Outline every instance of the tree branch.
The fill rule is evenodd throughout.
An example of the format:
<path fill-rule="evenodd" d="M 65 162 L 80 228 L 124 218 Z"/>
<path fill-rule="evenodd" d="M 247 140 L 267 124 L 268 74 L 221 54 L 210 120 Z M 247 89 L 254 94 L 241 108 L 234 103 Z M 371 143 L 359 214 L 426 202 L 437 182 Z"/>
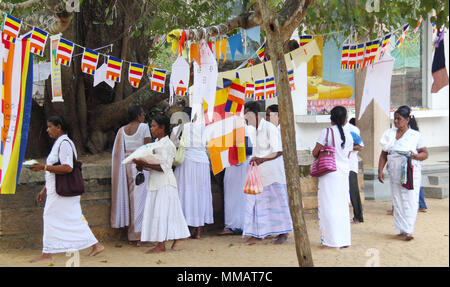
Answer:
<path fill-rule="evenodd" d="M 300 24 L 303 20 L 306 15 L 306 9 L 316 1 L 313 0 L 288 0 L 278 14 L 278 20 L 280 24 L 282 33 L 282 39 L 284 43 L 289 40 L 293 32 Z"/>
<path fill-rule="evenodd" d="M 43 3 L 45 1 L 43 0 L 28 0 L 28 1 L 20 3 L 15 4 L 11 3 L 8 3 L 0 2 L 0 9 L 4 10 L 8 10 L 8 11 L 12 9 L 17 10 L 23 10 L 37 6 Z"/>

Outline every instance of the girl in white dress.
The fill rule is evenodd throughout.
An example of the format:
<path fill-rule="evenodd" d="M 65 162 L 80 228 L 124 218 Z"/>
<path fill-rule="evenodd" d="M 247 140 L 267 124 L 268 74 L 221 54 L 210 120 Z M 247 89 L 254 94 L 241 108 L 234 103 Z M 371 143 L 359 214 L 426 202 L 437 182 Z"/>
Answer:
<path fill-rule="evenodd" d="M 419 197 L 421 181 L 421 161 L 428 159 L 428 152 L 423 142 L 422 134 L 418 131 L 418 127 L 414 117 L 410 115 L 411 109 L 407 106 L 400 106 L 394 114 L 394 123 L 395 127 L 385 131 L 380 140 L 382 151 L 379 159 L 378 178 L 381 183 L 384 183 L 384 177 L 383 170 L 387 162 L 387 170 L 389 174 L 390 184 L 392 194 L 394 223 L 394 230 L 400 234 L 398 235 L 407 241 L 412 240 L 419 202 Z M 413 170 L 413 190 L 409 190 L 403 187 L 401 183 L 402 173 L 402 166 L 407 158 L 405 154 L 409 153 L 412 160 Z"/>
<path fill-rule="evenodd" d="M 335 158 L 337 170 L 319 177 L 318 182 L 318 206 L 319 226 L 321 234 L 321 240 L 322 248 L 344 248 L 351 245 L 351 235 L 349 205 L 350 201 L 349 188 L 349 157 L 350 153 L 353 149 L 353 140 L 349 131 L 343 128 L 347 120 L 347 112 L 345 107 L 337 106 L 331 110 L 331 129 L 328 136 L 328 144 L 332 145 L 334 136 L 335 150 Z M 326 143 L 327 129 L 323 129 L 314 149 L 312 154 L 316 159 L 319 155 L 320 150 Z"/>
<path fill-rule="evenodd" d="M 128 240 L 130 244 L 140 246 L 141 230 L 146 197 L 147 193 L 147 183 L 149 176 L 148 171 L 142 171 L 145 180 L 138 185 L 135 184 L 135 180 L 138 173 L 135 164 L 131 163 L 126 165 L 121 164 L 124 158 L 125 158 L 142 145 L 150 143 L 151 139 L 150 130 L 148 124 L 144 123 L 145 114 L 140 106 L 132 106 L 128 108 L 128 117 L 129 123 L 119 129 L 115 140 L 112 154 L 111 181 L 112 188 L 111 201 L 111 213 L 110 220 L 112 228 L 120 228 L 128 226 Z"/>
<path fill-rule="evenodd" d="M 47 159 L 46 164 L 37 163 L 30 168 L 35 171 L 45 170 L 45 186 L 36 198 L 39 203 L 43 202 L 46 196 L 43 218 L 43 250 L 41 255 L 31 260 L 30 262 L 35 262 L 43 260 L 50 260 L 53 253 L 62 253 L 75 250 L 81 250 L 93 246 L 89 256 L 94 256 L 103 251 L 104 247 L 99 243 L 89 228 L 86 218 L 83 216 L 80 203 L 80 196 L 62 197 L 56 193 L 55 174 L 66 174 L 72 172 L 73 166 L 73 156 L 77 157 L 76 149 L 73 143 L 66 134 L 68 127 L 62 117 L 58 116 L 52 116 L 47 121 L 47 131 L 50 137 L 56 140 Z M 59 161 L 61 165 L 53 165 Z"/>
<path fill-rule="evenodd" d="M 165 251 L 165 242 L 169 240 L 174 240 L 171 248 L 174 249 L 178 239 L 186 238 L 190 235 L 182 209 L 178 193 L 176 179 L 172 170 L 172 164 L 175 156 L 176 150 L 174 145 L 168 136 L 169 132 L 169 121 L 167 117 L 158 115 L 152 120 L 151 131 L 153 137 L 157 139 L 153 144 L 154 156 L 159 159 L 160 164 L 149 164 L 142 160 L 133 160 L 139 171 L 144 167 L 150 168 L 150 177 L 148 183 L 148 192 L 145 206 L 141 237 L 141 242 L 158 242 L 157 246 L 145 253 L 157 253 Z"/>

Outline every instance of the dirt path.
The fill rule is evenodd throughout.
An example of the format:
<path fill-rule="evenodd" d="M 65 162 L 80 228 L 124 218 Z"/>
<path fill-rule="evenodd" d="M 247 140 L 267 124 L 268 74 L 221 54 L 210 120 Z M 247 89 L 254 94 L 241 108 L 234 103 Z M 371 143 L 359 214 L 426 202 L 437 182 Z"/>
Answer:
<path fill-rule="evenodd" d="M 386 215 L 386 210 L 390 209 L 392 202 L 381 202 L 365 201 L 365 223 L 352 226 L 352 248 L 337 250 L 323 250 L 319 248 L 319 237 L 318 222 L 314 220 L 308 221 L 308 229 L 315 266 L 365 266 L 369 259 L 375 260 L 374 254 L 378 253 L 380 266 L 449 266 L 449 198 L 445 199 L 427 199 L 429 213 L 419 213 L 416 224 L 415 239 L 409 242 L 398 240 L 393 231 L 393 221 L 392 216 Z M 177 250 L 170 250 L 163 254 L 148 255 L 143 253 L 149 248 L 143 247 L 139 248 L 130 246 L 125 242 L 110 242 L 104 243 L 106 248 L 104 252 L 93 258 L 87 257 L 88 249 L 80 252 L 80 266 L 298 266 L 292 234 L 286 244 L 279 246 L 271 245 L 271 239 L 266 239 L 262 245 L 247 246 L 243 244 L 244 240 L 239 236 L 218 236 L 210 234 L 197 241 L 191 239 L 180 241 Z M 27 260 L 40 254 L 40 250 L 16 250 L 0 250 L 0 266 L 64 266 L 68 258 L 63 254 L 54 255 L 52 262 L 30 264 Z"/>

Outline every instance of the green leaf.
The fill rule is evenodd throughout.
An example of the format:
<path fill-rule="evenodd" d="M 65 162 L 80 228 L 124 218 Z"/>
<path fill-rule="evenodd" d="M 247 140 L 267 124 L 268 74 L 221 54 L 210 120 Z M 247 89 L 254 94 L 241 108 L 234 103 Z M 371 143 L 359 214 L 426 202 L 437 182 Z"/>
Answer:
<path fill-rule="evenodd" d="M 109 8 L 108 6 L 105 10 L 105 16 L 107 16 L 109 12 Z"/>
<path fill-rule="evenodd" d="M 106 24 L 109 26 L 110 26 L 114 23 L 113 22 L 111 19 L 107 19 L 109 20 L 106 20 Z"/>

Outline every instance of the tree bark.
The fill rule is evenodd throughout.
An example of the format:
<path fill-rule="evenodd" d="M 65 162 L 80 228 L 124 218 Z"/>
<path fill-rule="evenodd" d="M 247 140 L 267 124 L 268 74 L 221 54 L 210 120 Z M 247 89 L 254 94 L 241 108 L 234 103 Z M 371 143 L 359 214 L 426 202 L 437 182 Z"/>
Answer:
<path fill-rule="evenodd" d="M 309 239 L 303 213 L 301 188 L 300 183 L 300 173 L 297 155 L 295 138 L 294 117 L 293 108 L 286 65 L 283 50 L 283 42 L 280 24 L 276 15 L 271 9 L 267 1 L 262 0 L 258 0 L 259 6 L 261 13 L 263 25 L 267 38 L 266 44 L 269 49 L 270 56 L 275 76 L 276 85 L 279 109 L 279 116 L 281 127 L 283 154 L 289 200 L 290 211 L 293 223 L 296 248 L 299 266 L 304 267 L 309 266 L 313 266 L 313 262 L 310 247 Z"/>

